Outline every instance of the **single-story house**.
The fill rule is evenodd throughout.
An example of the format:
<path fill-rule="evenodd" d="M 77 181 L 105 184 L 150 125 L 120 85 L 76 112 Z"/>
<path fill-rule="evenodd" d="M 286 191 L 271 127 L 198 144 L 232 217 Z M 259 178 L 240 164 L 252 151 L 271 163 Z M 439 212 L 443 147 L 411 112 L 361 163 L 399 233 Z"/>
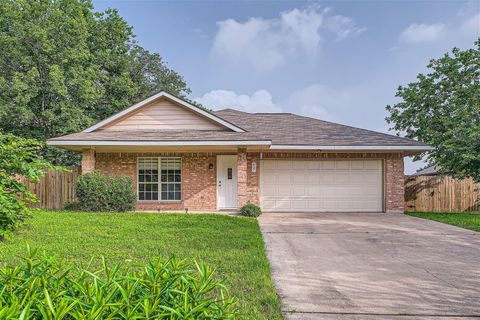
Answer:
<path fill-rule="evenodd" d="M 257 204 L 263 211 L 314 212 L 404 212 L 404 157 L 430 150 L 428 146 L 418 141 L 288 113 L 248 113 L 230 109 L 210 112 L 165 92 L 161 92 L 80 132 L 48 140 L 47 145 L 82 152 L 82 173 L 95 171 L 108 174 L 131 176 L 137 187 L 137 210 L 204 211 L 235 210 L 248 203 Z"/>

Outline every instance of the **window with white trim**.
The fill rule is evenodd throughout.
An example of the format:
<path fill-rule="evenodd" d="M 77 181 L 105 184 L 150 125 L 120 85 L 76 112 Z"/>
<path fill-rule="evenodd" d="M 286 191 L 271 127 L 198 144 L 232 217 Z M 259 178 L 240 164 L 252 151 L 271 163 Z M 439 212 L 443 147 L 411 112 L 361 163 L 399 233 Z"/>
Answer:
<path fill-rule="evenodd" d="M 181 200 L 181 158 L 138 158 L 138 200 L 152 200 L 173 201 L 177 201 Z"/>

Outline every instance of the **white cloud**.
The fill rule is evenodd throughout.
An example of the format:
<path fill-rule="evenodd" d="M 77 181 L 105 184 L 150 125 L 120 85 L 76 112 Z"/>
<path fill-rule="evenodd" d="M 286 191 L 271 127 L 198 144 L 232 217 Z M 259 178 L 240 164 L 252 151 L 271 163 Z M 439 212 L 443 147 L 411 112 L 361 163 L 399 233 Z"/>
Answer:
<path fill-rule="evenodd" d="M 400 40 L 403 42 L 413 44 L 417 43 L 430 42 L 435 41 L 441 38 L 446 28 L 444 24 L 440 23 L 432 24 L 420 23 L 413 23 L 404 30 L 402 32 L 400 35 Z"/>
<path fill-rule="evenodd" d="M 288 104 L 293 109 L 300 114 L 317 118 L 324 120 L 335 120 L 333 113 L 339 112 L 346 107 L 354 106 L 352 94 L 344 90 L 338 90 L 326 85 L 314 84 L 307 87 L 297 90 L 290 95 Z"/>
<path fill-rule="evenodd" d="M 350 36 L 354 36 L 364 32 L 367 29 L 364 27 L 358 27 L 355 20 L 353 18 L 347 17 L 340 15 L 336 15 L 331 17 L 326 20 L 326 27 L 336 34 L 337 40 L 342 40 Z"/>
<path fill-rule="evenodd" d="M 332 36 L 339 40 L 362 33 L 366 28 L 360 28 L 352 18 L 339 15 L 329 16 L 329 9 L 323 9 L 318 6 L 310 6 L 303 9 L 294 9 L 280 13 L 278 17 L 270 19 L 259 17 L 251 17 L 243 23 L 233 19 L 224 20 L 217 23 L 218 29 L 214 39 L 212 54 L 216 57 L 224 59 L 233 63 L 245 62 L 260 70 L 269 70 L 285 64 L 288 59 L 300 55 L 315 56 L 319 50 L 322 41 Z"/>
<path fill-rule="evenodd" d="M 216 110 L 227 108 L 231 108 L 247 112 L 281 112 L 281 108 L 276 105 L 271 94 L 266 89 L 262 89 L 255 92 L 250 96 L 245 94 L 237 94 L 236 92 L 228 90 L 213 90 L 205 94 L 201 97 L 195 98 L 194 100 L 209 108 Z"/>
<path fill-rule="evenodd" d="M 480 35 L 480 13 L 470 18 L 462 24 L 461 29 L 464 33 L 469 34 L 476 35 Z"/>

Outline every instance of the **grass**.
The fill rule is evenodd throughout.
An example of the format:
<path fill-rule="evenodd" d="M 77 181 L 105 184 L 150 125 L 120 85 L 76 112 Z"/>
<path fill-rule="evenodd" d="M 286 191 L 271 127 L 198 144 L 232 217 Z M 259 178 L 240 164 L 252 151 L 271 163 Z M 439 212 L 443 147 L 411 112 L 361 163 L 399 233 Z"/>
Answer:
<path fill-rule="evenodd" d="M 216 267 L 218 276 L 224 279 L 232 295 L 238 298 L 242 314 L 248 319 L 282 319 L 279 300 L 274 289 L 259 227 L 255 219 L 214 215 L 139 213 L 85 213 L 58 211 L 39 211 L 17 233 L 10 241 L 0 244 L 0 262 L 17 263 L 20 256 L 25 254 L 27 242 L 31 247 L 85 265 L 92 256 L 105 256 L 110 264 L 128 261 L 140 262 L 158 258 L 167 258 L 174 254 L 177 258 L 195 259 Z"/>
<path fill-rule="evenodd" d="M 411 216 L 432 220 L 456 226 L 475 231 L 480 232 L 480 212 L 458 213 L 444 212 L 440 213 L 436 212 L 408 212 L 407 214 Z"/>

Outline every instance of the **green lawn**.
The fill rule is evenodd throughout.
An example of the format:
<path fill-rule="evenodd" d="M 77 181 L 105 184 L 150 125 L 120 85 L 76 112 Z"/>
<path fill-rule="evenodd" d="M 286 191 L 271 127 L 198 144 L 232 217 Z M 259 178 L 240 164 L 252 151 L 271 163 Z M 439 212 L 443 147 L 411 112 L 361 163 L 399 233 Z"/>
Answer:
<path fill-rule="evenodd" d="M 409 212 L 406 214 L 413 216 L 432 220 L 452 225 L 458 226 L 463 228 L 472 230 L 480 232 L 480 212 L 460 213 L 455 213 L 445 212 L 441 213 L 435 212 Z"/>
<path fill-rule="evenodd" d="M 0 262 L 18 262 L 18 255 L 24 254 L 27 242 L 31 246 L 74 262 L 87 263 L 92 256 L 105 256 L 111 264 L 127 260 L 144 261 L 159 257 L 166 258 L 173 255 L 179 258 L 197 259 L 217 268 L 218 276 L 224 279 L 231 293 L 240 300 L 240 310 L 247 319 L 282 319 L 279 300 L 273 286 L 263 244 L 263 240 L 256 219 L 215 215 L 140 213 L 90 213 L 43 211 L 35 214 L 33 218 L 29 219 L 27 225 L 21 228 L 13 239 L 6 243 L 0 243 Z"/>

